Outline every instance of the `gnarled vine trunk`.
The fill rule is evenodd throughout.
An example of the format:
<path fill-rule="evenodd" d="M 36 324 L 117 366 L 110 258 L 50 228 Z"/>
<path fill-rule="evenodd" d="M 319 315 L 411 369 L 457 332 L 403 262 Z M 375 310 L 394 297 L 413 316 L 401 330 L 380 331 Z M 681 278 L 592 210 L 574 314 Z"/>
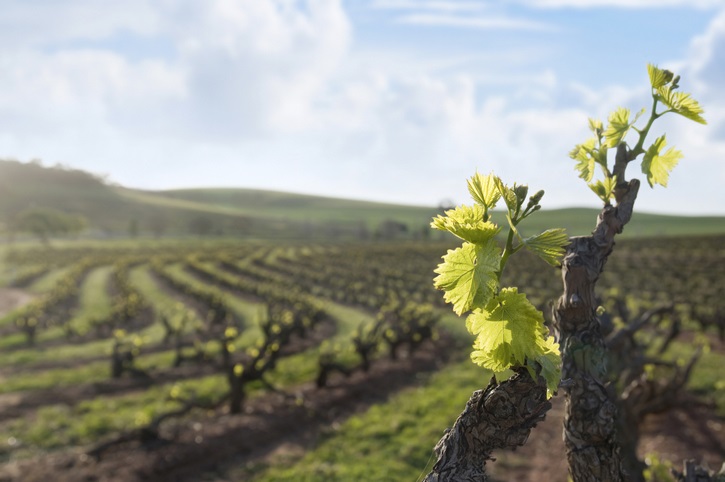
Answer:
<path fill-rule="evenodd" d="M 635 178 L 629 182 L 620 182 L 615 192 L 617 206 L 606 205 L 599 214 L 596 227 L 591 236 L 573 237 L 562 262 L 562 276 L 565 290 L 554 307 L 554 322 L 558 335 L 562 357 L 562 387 L 566 395 L 566 412 L 564 424 L 564 437 L 570 474 L 575 482 L 591 481 L 602 482 L 627 480 L 617 434 L 617 404 L 606 385 L 607 350 L 596 312 L 595 285 L 614 246 L 614 238 L 630 219 L 640 184 Z M 630 159 L 626 144 L 619 145 L 615 167 L 617 178 L 623 181 L 625 168 Z"/>
<path fill-rule="evenodd" d="M 515 374 L 512 378 L 497 385 L 493 380 L 486 389 L 474 392 L 452 428 L 448 430 L 435 447 L 437 460 L 432 470 L 425 478 L 425 482 L 478 482 L 487 480 L 485 463 L 492 459 L 491 454 L 493 450 L 501 448 L 513 449 L 525 443 L 533 427 L 544 418 L 551 405 L 546 396 L 546 385 L 542 378 L 535 382 L 525 370 Z"/>

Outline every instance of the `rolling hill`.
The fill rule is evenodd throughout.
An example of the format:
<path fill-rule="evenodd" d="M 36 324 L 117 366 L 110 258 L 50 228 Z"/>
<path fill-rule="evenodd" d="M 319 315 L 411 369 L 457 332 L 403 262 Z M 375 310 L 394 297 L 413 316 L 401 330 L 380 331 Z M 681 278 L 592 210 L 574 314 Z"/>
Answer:
<path fill-rule="evenodd" d="M 87 222 L 86 234 L 90 236 L 127 236 L 131 234 L 164 236 L 203 235 L 224 235 L 260 238 L 309 239 L 337 239 L 372 238 L 381 234 L 390 237 L 411 237 L 438 236 L 428 228 L 431 217 L 438 213 L 436 208 L 387 204 L 262 190 L 217 188 L 150 191 L 126 188 L 108 183 L 102 178 L 87 172 L 60 166 L 49 167 L 36 163 L 23 163 L 15 161 L 0 161 L 0 221 L 7 232 L 21 213 L 31 208 L 51 208 L 70 214 L 82 216 Z M 703 234 L 725 233 L 725 217 L 689 217 L 635 213 L 633 221 L 625 230 L 624 236 Z M 595 209 L 571 208 L 543 211 L 522 226 L 526 235 L 551 227 L 566 227 L 572 235 L 589 234 L 598 213 Z"/>

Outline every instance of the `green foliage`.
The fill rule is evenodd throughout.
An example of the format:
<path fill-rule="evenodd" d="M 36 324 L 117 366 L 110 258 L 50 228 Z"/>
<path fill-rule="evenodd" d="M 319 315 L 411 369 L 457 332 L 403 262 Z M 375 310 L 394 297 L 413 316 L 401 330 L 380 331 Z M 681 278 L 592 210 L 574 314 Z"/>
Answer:
<path fill-rule="evenodd" d="M 644 156 L 642 164 L 642 172 L 647 175 L 647 180 L 652 188 L 655 184 L 659 184 L 666 188 L 668 182 L 669 174 L 682 157 L 682 153 L 672 148 L 663 153 L 667 138 L 663 135 L 655 140 L 655 141 L 647 150 Z"/>
<path fill-rule="evenodd" d="M 485 176 L 476 173 L 468 182 L 469 191 L 476 206 L 460 206 L 434 218 L 430 227 L 452 233 L 465 241 L 461 247 L 448 251 L 435 271 L 438 275 L 434 280 L 434 286 L 444 291 L 444 299 L 453 305 L 453 310 L 458 316 L 470 311 L 466 324 L 468 331 L 476 336 L 471 357 L 473 362 L 492 371 L 499 379 L 507 376 L 512 368 L 527 368 L 534 378 L 538 371 L 546 380 L 550 395 L 555 391 L 560 379 L 558 346 L 545 328 L 543 314 L 516 288 L 500 288 L 501 275 L 510 256 L 524 247 L 551 265 L 557 266 L 570 240 L 563 229 L 551 229 L 527 238 L 522 237 L 517 225 L 541 207 L 539 203 L 545 192 L 539 191 L 528 198 L 528 187 L 524 185 L 507 186 L 493 174 Z M 506 215 L 509 231 L 505 247 L 501 251 L 494 237 L 501 229 L 490 220 L 490 211 L 499 199 L 503 199 L 507 209 Z"/>
<path fill-rule="evenodd" d="M 500 249 L 494 240 L 489 240 L 481 245 L 467 242 L 455 250 L 451 250 L 443 257 L 444 261 L 435 271 L 438 275 L 434 281 L 435 287 L 444 290 L 445 301 L 453 304 L 453 310 L 459 315 L 466 311 L 470 311 L 475 304 L 484 304 L 493 294 L 498 283 L 496 275 L 500 267 Z"/>
<path fill-rule="evenodd" d="M 513 365 L 525 365 L 527 356 L 533 358 L 540 322 L 543 326 L 543 315 L 527 299 L 524 294 L 519 294 L 517 288 L 504 288 L 482 309 L 478 309 L 468 316 L 466 324 L 470 333 L 477 336 L 474 346 L 475 350 L 471 356 L 476 363 L 495 372 L 499 372 L 507 369 Z"/>
<path fill-rule="evenodd" d="M 478 205 L 484 207 L 485 211 L 483 220 L 488 222 L 487 211 L 493 209 L 501 196 L 501 193 L 496 182 L 496 178 L 493 174 L 483 175 L 477 172 L 468 182 L 468 188 L 469 192 Z"/>
<path fill-rule="evenodd" d="M 53 208 L 45 207 L 31 207 L 24 210 L 17 215 L 12 223 L 15 230 L 21 232 L 28 232 L 38 236 L 41 240 L 45 241 L 52 236 L 68 234 L 77 234 L 86 227 L 87 222 L 83 216 L 70 214 L 64 212 Z"/>
<path fill-rule="evenodd" d="M 364 481 L 417 480 L 430 460 L 430 449 L 440 437 L 441 427 L 449 426 L 454 422 L 470 393 L 480 383 L 481 371 L 469 363 L 454 363 L 435 373 L 420 386 L 399 392 L 383 403 L 374 405 L 365 412 L 352 416 L 324 435 L 318 445 L 296 460 L 292 460 L 288 457 L 276 457 L 255 467 L 245 466 L 225 475 L 229 480 L 252 480 L 256 482 L 289 481 Z"/>
<path fill-rule="evenodd" d="M 523 239 L 522 242 L 529 250 L 533 252 L 543 260 L 554 267 L 560 266 L 559 260 L 563 255 L 565 251 L 565 246 L 569 244 L 567 232 L 561 228 L 555 229 L 549 229 L 539 234 Z"/>
<path fill-rule="evenodd" d="M 631 127 L 639 118 L 644 111 L 644 109 L 637 114 L 632 122 L 629 121 L 630 114 L 630 110 L 625 108 L 620 107 L 610 114 L 608 121 L 609 125 L 603 134 L 606 141 L 606 147 L 613 148 L 617 146 L 624 138 Z"/>
<path fill-rule="evenodd" d="M 678 86 L 663 86 L 657 90 L 657 99 L 668 107 L 670 111 L 677 113 L 689 119 L 702 124 L 706 124 L 705 120 L 701 115 L 704 111 L 697 101 L 692 98 L 690 94 L 673 91 Z"/>
<path fill-rule="evenodd" d="M 473 206 L 461 205 L 452 210 L 445 211 L 445 216 L 440 215 L 433 219 L 433 224 L 436 229 L 447 231 L 464 240 L 473 243 L 484 243 L 495 236 L 501 230 L 497 226 L 490 222 L 484 220 L 488 213 L 482 205 L 477 204 Z"/>
<path fill-rule="evenodd" d="M 655 120 L 672 111 L 698 123 L 705 124 L 702 107 L 689 94 L 677 91 L 679 87 L 679 76 L 650 64 L 647 66 L 653 102 L 649 118 L 645 126 L 640 129 L 634 126 L 647 109 L 640 110 L 630 121 L 630 109 L 619 107 L 610 114 L 606 128 L 601 121 L 589 119 L 589 126 L 595 136 L 574 147 L 568 155 L 576 161 L 575 169 L 599 198 L 607 205 L 615 195 L 615 190 L 618 182 L 624 182 L 623 172 L 627 164 L 643 154 L 641 168 L 652 188 L 656 183 L 666 187 L 670 173 L 682 157 L 682 153 L 672 148 L 664 152 L 666 141 L 665 135 L 658 137 L 649 147 L 644 147 L 646 138 Z M 636 144 L 627 150 L 627 158 L 619 160 L 620 164 L 610 167 L 608 159 L 608 150 L 625 143 L 625 138 L 632 130 L 638 134 Z M 600 165 L 604 179 L 593 182 L 596 164 Z M 665 110 L 657 112 L 658 104 L 664 105 Z"/>
<path fill-rule="evenodd" d="M 605 204 L 609 202 L 614 196 L 614 189 L 616 188 L 617 180 L 616 176 L 610 176 L 612 177 L 607 177 L 603 180 L 599 180 L 595 183 L 587 184 L 590 188 Z"/>
<path fill-rule="evenodd" d="M 645 458 L 645 462 L 647 466 L 643 473 L 644 479 L 648 482 L 675 482 L 675 479 L 672 474 L 673 465 L 669 461 L 660 459 L 659 455 L 655 453 L 649 453 Z"/>
<path fill-rule="evenodd" d="M 505 372 L 514 366 L 527 366 L 535 374 L 535 369 L 530 365 L 530 361 L 536 361 L 542 368 L 541 375 L 546 379 L 550 394 L 556 391 L 560 376 L 558 365 L 558 346 L 545 328 L 543 314 L 534 307 L 524 294 L 518 293 L 518 288 L 504 288 L 489 302 L 485 308 L 474 311 L 466 320 L 468 331 L 477 336 L 471 358 L 477 364 L 497 374 Z"/>

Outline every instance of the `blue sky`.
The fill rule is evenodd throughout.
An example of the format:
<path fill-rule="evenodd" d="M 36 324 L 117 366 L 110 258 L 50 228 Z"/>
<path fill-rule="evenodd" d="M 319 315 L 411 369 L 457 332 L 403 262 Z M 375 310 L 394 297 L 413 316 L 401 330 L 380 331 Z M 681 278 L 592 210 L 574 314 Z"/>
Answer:
<path fill-rule="evenodd" d="M 543 207 L 597 206 L 597 199 L 576 175 L 567 152 L 587 137 L 587 116 L 605 118 L 614 107 L 650 107 L 645 63 L 651 62 L 682 74 L 681 86 L 704 104 L 709 125 L 702 126 L 680 118 L 663 119 L 660 129 L 685 156 L 672 175 L 667 189 L 642 189 L 636 208 L 653 213 L 725 214 L 725 41 L 725 2 L 721 0 L 329 0 L 128 0 L 120 3 L 85 0 L 0 0 L 0 157 L 59 163 L 103 174 L 121 185 L 152 189 L 184 187 L 250 187 L 433 206 L 443 199 L 468 202 L 464 180 L 477 170 L 546 190 Z"/>

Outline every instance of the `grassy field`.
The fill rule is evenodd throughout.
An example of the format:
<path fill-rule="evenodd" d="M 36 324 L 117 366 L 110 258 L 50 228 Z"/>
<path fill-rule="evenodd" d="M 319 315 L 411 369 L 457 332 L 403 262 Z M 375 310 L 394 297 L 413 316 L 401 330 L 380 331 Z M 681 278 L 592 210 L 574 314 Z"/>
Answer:
<path fill-rule="evenodd" d="M 269 481 L 284 480 L 321 481 L 414 480 L 431 468 L 431 448 L 459 413 L 470 394 L 488 383 L 489 374 L 466 359 L 472 341 L 461 318 L 454 315 L 432 288 L 433 269 L 449 245 L 430 242 L 313 244 L 246 244 L 224 240 L 146 240 L 138 243 L 125 239 L 102 243 L 96 240 L 58 243 L 52 250 L 36 245 L 21 246 L 3 269 L 18 269 L 47 255 L 53 268 L 26 288 L 42 296 L 86 254 L 99 261 L 79 280 L 73 314 L 59 324 L 43 327 L 32 347 L 7 318 L 0 341 L 0 403 L 8 415 L 0 420 L 0 479 L 10 467 L 56 471 L 59 463 L 76 475 L 87 468 L 97 474 L 118 473 L 128 465 L 144 474 L 168 457 L 190 458 L 189 446 L 205 456 L 204 462 L 190 467 L 187 480 L 213 479 Z M 720 307 L 723 255 L 721 237 L 681 238 L 656 243 L 637 237 L 621 241 L 602 278 L 602 294 L 614 296 L 609 284 L 620 284 L 633 310 L 671 297 L 683 305 Z M 322 305 L 331 324 L 319 339 L 313 337 L 279 360 L 263 381 L 250 382 L 243 414 L 231 414 L 223 396 L 230 388 L 221 366 L 221 343 L 204 337 L 205 320 L 211 320 L 209 307 L 190 293 L 218 294 L 234 318 L 238 332 L 231 335 L 232 354 L 239 362 L 259 351 L 265 331 L 266 304 L 278 303 L 291 313 L 310 300 Z M 435 343 L 425 345 L 437 362 L 428 370 L 412 364 L 403 381 L 390 375 L 414 358 L 405 349 L 395 361 L 379 338 L 372 374 L 334 375 L 329 388 L 315 387 L 321 359 L 332 353 L 345 367 L 353 367 L 359 360 L 354 351 L 356 334 L 391 315 L 383 308 L 397 299 L 431 307 L 440 317 Z M 129 374 L 111 379 L 111 355 L 117 335 L 67 335 L 62 326 L 67 322 L 79 333 L 88 321 L 105 317 L 118 302 L 114 274 L 126 259 L 128 283 L 144 297 L 146 320 L 123 336 L 139 345 L 132 364 L 151 378 L 140 380 Z M 704 401 L 714 401 L 713 424 L 725 417 L 725 388 L 720 377 L 725 357 L 722 344 L 715 343 L 702 355 L 688 388 Z M 178 411 L 189 398 L 213 405 L 170 418 L 161 428 L 162 444 L 147 446 L 137 440 L 115 447 L 94 464 L 77 466 L 78 454 L 125 433 L 134 433 L 162 414 Z M 559 291 L 556 269 L 523 256 L 507 280 L 530 294 L 542 311 Z M 190 357 L 202 345 L 206 361 L 175 364 L 176 350 L 160 320 L 183 312 L 192 320 L 180 335 L 187 342 L 183 352 Z M 290 440 L 287 427 L 273 429 L 277 441 L 259 443 L 264 456 L 244 451 L 223 455 L 225 449 L 263 436 L 259 429 L 279 418 L 301 426 L 302 441 Z M 674 343 L 670 360 L 686 359 L 700 339 L 717 339 L 716 327 L 701 328 L 694 318 L 682 325 L 694 341 Z M 527 467 L 528 457 L 505 458 L 503 466 Z M 673 269 L 655 271 L 665 259 Z M 560 440 L 560 425 L 549 431 Z M 203 277 L 201 267 L 219 277 Z M 383 396 L 372 391 L 384 387 Z"/>
<path fill-rule="evenodd" d="M 219 188 L 147 191 L 109 185 L 100 178 L 82 171 L 0 160 L 0 178 L 13 189 L 6 190 L 0 210 L 0 228 L 4 223 L 8 227 L 13 219 L 29 207 L 48 207 L 84 217 L 88 225 L 82 236 L 95 238 L 124 237 L 167 237 L 192 236 L 298 240 L 374 239 L 392 235 L 381 228 L 383 222 L 392 221 L 404 224 L 406 231 L 394 234 L 398 238 L 438 237 L 428 229 L 431 218 L 438 213 L 435 206 L 409 206 L 279 192 L 237 188 Z M 668 216 L 636 213 L 633 222 L 625 229 L 623 236 L 691 235 L 725 233 L 725 217 L 702 217 Z M 565 227 L 573 235 L 588 234 L 595 224 L 597 209 L 571 208 L 544 211 L 526 221 L 525 234 L 530 235 L 552 227 Z M 17 233 L 16 241 L 32 239 L 30 234 Z"/>

